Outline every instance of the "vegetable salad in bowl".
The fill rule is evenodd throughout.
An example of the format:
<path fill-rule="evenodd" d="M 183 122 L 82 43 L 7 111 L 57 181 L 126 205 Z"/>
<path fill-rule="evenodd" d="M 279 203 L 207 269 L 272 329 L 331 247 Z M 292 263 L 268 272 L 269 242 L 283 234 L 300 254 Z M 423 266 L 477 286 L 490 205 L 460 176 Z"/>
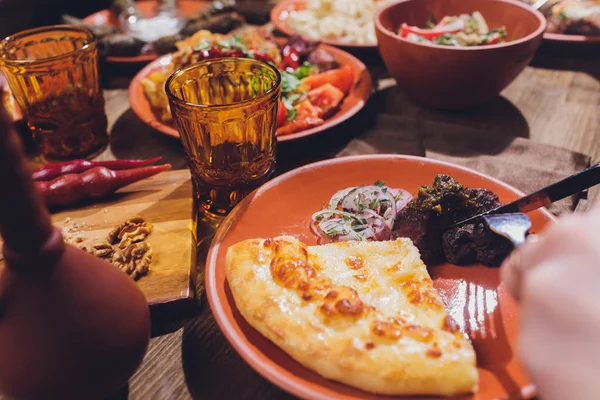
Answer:
<path fill-rule="evenodd" d="M 463 14 L 456 16 L 445 16 L 438 22 L 431 16 L 426 23 L 424 28 L 421 28 L 403 23 L 400 28 L 398 34 L 402 37 L 415 42 L 427 43 L 448 46 L 475 46 L 496 44 L 505 41 L 506 35 L 506 29 L 502 27 L 490 29 L 486 21 L 480 12 L 476 11 L 470 14 Z"/>

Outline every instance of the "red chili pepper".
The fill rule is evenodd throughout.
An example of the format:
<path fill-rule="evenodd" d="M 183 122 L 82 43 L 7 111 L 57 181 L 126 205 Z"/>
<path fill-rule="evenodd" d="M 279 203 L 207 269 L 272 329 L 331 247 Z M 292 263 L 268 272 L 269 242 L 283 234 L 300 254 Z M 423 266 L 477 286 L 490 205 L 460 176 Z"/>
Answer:
<path fill-rule="evenodd" d="M 95 167 L 105 167 L 114 170 L 125 170 L 145 166 L 160 161 L 163 157 L 155 157 L 155 158 L 144 160 L 124 160 L 98 161 L 76 160 L 68 162 L 53 164 L 49 164 L 41 167 L 35 170 L 32 175 L 32 179 L 35 181 L 48 181 L 56 178 L 61 175 L 68 174 L 80 173 Z"/>
<path fill-rule="evenodd" d="M 270 55 L 266 53 L 259 50 L 257 50 L 253 52 L 255 59 L 257 59 L 257 60 L 269 63 L 273 63 L 276 61 Z"/>
<path fill-rule="evenodd" d="M 95 167 L 80 174 L 69 174 L 63 175 L 51 181 L 41 181 L 35 182 L 36 187 L 43 195 L 48 206 L 65 206 L 74 204 L 85 199 L 93 199 L 106 196 L 127 185 L 152 176 L 169 169 L 172 165 L 167 164 L 156 166 L 150 166 L 126 170 L 114 171 L 104 167 Z"/>
<path fill-rule="evenodd" d="M 300 57 L 299 52 L 297 46 L 290 44 L 286 44 L 282 51 L 282 61 L 278 69 L 284 70 L 287 68 L 295 69 L 299 67 L 300 63 Z"/>

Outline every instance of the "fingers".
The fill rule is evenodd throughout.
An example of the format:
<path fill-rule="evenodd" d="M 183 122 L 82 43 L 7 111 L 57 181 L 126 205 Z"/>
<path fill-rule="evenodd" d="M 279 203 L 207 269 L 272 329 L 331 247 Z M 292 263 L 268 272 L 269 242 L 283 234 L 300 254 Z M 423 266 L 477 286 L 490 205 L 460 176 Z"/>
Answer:
<path fill-rule="evenodd" d="M 506 259 L 501 267 L 501 278 L 507 290 L 512 294 L 514 298 L 518 300 L 520 296 L 523 271 L 522 256 L 524 249 L 528 252 L 535 251 L 535 243 L 539 243 L 539 235 L 530 235 L 524 244 L 513 251 L 510 256 Z"/>
<path fill-rule="evenodd" d="M 548 261 L 572 255 L 590 254 L 590 260 L 597 256 L 600 261 L 600 241 L 595 238 L 599 236 L 597 231 L 600 224 L 600 207 L 596 206 L 594 210 L 588 213 L 567 216 L 561 219 L 558 223 L 551 226 L 544 232 L 538 235 L 530 236 L 524 245 L 516 249 L 501 267 L 501 276 L 507 290 L 517 299 L 522 298 L 522 284 L 523 276 L 531 270 Z"/>

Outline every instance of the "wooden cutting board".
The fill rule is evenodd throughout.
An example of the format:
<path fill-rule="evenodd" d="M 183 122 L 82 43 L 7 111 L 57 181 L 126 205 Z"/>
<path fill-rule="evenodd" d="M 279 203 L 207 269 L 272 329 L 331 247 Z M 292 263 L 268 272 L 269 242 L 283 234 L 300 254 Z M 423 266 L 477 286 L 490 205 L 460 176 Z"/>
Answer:
<path fill-rule="evenodd" d="M 146 297 L 153 314 L 158 309 L 174 311 L 178 309 L 194 308 L 196 295 L 195 288 L 196 277 L 195 246 L 192 209 L 192 187 L 188 170 L 180 170 L 166 172 L 124 188 L 107 200 L 54 213 L 52 217 L 54 224 L 61 229 L 79 224 L 78 232 L 84 238 L 77 246 L 104 239 L 110 230 L 134 216 L 140 216 L 153 225 L 154 229 L 147 239 L 153 249 L 153 258 L 149 274 L 136 281 Z M 4 263 L 0 262 L 0 271 Z"/>

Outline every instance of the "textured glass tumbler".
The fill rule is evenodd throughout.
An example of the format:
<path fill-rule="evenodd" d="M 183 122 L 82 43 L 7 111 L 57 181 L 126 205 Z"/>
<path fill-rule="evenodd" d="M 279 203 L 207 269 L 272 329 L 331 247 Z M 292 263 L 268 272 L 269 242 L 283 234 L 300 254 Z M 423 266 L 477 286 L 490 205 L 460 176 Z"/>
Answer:
<path fill-rule="evenodd" d="M 176 72 L 166 81 L 166 89 L 172 114 L 183 144 L 188 165 L 191 171 L 197 201 L 202 211 L 214 216 L 225 216 L 242 198 L 269 179 L 274 172 L 276 151 L 276 116 L 281 87 L 281 76 L 275 67 L 253 59 L 237 58 L 223 58 L 201 62 Z"/>
<path fill-rule="evenodd" d="M 5 74 L 10 88 L 27 121 L 42 158 L 48 160 L 62 160 L 74 158 L 90 157 L 104 149 L 108 143 L 107 124 L 104 108 L 104 101 L 98 78 L 98 55 L 96 39 L 91 32 L 83 28 L 66 25 L 57 25 L 32 29 L 15 34 L 0 41 L 0 67 Z"/>

